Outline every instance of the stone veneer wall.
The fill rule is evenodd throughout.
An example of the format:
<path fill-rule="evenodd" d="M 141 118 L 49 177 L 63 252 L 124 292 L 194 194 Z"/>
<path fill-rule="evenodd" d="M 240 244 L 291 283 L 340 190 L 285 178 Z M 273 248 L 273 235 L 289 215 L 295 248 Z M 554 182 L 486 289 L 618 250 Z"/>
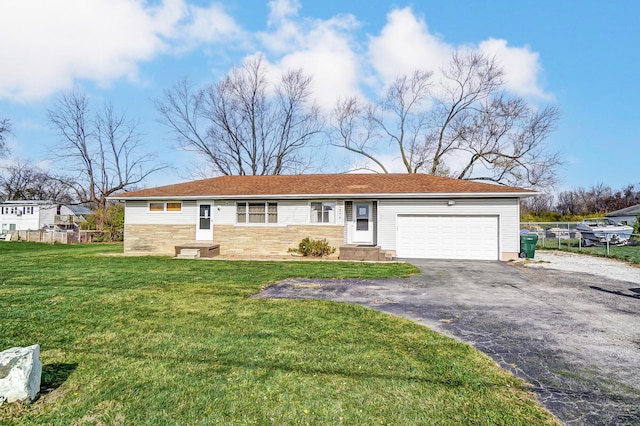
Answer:
<path fill-rule="evenodd" d="M 220 244 L 220 252 L 222 256 L 262 257 L 289 256 L 288 248 L 296 248 L 301 240 L 306 237 L 313 239 L 327 239 L 330 246 L 335 247 L 336 251 L 330 258 L 338 258 L 339 248 L 344 242 L 343 226 L 335 225 L 322 225 L 256 226 L 214 225 L 214 241 Z"/>
<path fill-rule="evenodd" d="M 124 230 L 124 253 L 144 253 L 173 256 L 175 254 L 174 249 L 175 245 L 195 240 L 195 224 L 191 225 L 139 225 L 127 224 Z"/>

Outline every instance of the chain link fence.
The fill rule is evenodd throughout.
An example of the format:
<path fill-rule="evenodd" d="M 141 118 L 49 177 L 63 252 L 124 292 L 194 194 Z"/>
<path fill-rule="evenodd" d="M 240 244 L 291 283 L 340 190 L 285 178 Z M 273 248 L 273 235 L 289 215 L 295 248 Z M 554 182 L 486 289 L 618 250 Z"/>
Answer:
<path fill-rule="evenodd" d="M 537 234 L 538 238 L 537 248 L 577 250 L 591 250 L 595 253 L 599 254 L 614 255 L 623 259 L 636 257 L 640 259 L 640 234 L 632 234 L 631 238 L 624 244 L 615 244 L 608 242 L 597 244 L 586 244 L 580 232 L 576 227 L 581 222 L 520 222 L 521 230 L 525 230 Z"/>

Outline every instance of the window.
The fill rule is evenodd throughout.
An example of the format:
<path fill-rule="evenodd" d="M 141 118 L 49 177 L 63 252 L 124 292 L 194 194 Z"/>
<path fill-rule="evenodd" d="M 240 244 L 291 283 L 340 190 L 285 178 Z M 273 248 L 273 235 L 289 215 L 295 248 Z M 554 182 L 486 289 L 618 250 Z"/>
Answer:
<path fill-rule="evenodd" d="M 335 223 L 336 219 L 336 201 L 324 202 L 310 202 L 310 208 L 311 212 L 310 221 L 312 223 Z"/>
<path fill-rule="evenodd" d="M 266 223 L 277 223 L 277 203 L 271 202 L 237 202 L 237 223 L 263 224 Z"/>
<path fill-rule="evenodd" d="M 153 203 L 149 203 L 149 210 L 152 212 L 160 212 L 164 211 L 164 203 L 163 203 L 151 202 Z"/>
<path fill-rule="evenodd" d="M 182 210 L 182 203 L 178 202 L 168 202 L 166 205 L 166 211 L 179 212 Z"/>
<path fill-rule="evenodd" d="M 182 202 L 149 202 L 149 212 L 182 212 Z"/>

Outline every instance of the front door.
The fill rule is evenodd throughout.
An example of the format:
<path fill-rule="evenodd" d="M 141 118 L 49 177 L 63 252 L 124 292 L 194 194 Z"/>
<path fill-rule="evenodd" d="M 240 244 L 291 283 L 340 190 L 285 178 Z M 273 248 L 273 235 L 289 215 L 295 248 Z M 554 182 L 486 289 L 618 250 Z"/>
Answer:
<path fill-rule="evenodd" d="M 372 209 L 372 202 L 354 202 L 353 215 L 354 230 L 353 235 L 353 243 L 369 244 L 373 244 L 373 232 Z"/>
<path fill-rule="evenodd" d="M 196 240 L 200 240 L 213 241 L 212 210 L 212 204 L 208 203 L 198 203 L 198 214 L 196 236 Z"/>

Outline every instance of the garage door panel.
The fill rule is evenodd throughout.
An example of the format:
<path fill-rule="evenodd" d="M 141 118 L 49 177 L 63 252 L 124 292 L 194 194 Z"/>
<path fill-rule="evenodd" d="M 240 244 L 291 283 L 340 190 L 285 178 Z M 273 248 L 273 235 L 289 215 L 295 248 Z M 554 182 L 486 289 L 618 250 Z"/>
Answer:
<path fill-rule="evenodd" d="M 455 259 L 471 259 L 494 260 L 498 259 L 498 216 L 439 216 L 417 215 L 398 215 L 397 220 L 397 257 L 416 258 Z"/>

